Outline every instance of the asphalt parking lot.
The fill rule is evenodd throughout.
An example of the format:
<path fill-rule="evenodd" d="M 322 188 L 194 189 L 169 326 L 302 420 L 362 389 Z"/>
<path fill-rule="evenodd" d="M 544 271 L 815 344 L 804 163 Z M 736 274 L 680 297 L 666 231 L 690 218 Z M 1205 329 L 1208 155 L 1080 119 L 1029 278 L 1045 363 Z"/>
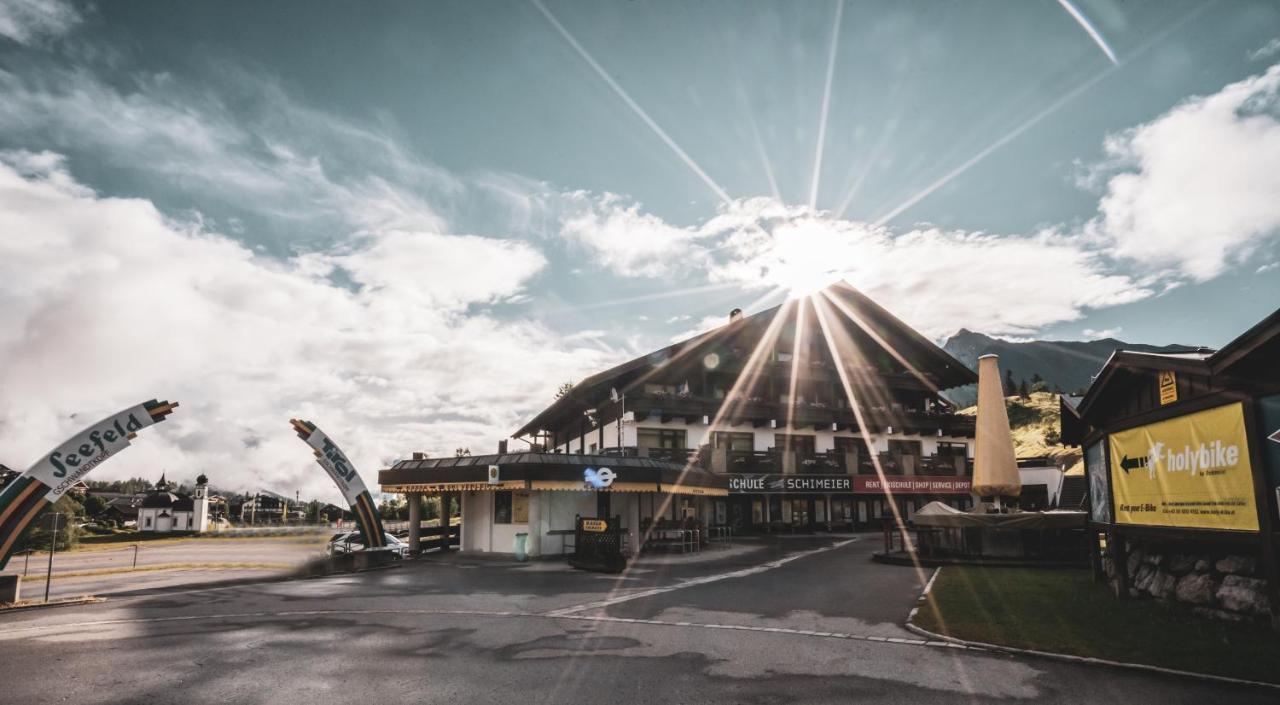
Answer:
<path fill-rule="evenodd" d="M 621 577 L 578 572 L 558 563 L 519 563 L 458 554 L 428 556 L 391 569 L 352 575 L 117 598 L 101 604 L 0 615 L 0 676 L 9 702 L 180 703 L 348 702 L 357 699 L 385 702 L 684 703 L 986 702 L 996 701 L 1161 703 L 1276 702 L 1280 691 L 1202 682 L 1179 677 L 1004 655 L 924 643 L 900 626 L 929 574 L 868 561 L 875 539 L 815 538 L 762 542 L 695 561 L 642 561 Z"/>

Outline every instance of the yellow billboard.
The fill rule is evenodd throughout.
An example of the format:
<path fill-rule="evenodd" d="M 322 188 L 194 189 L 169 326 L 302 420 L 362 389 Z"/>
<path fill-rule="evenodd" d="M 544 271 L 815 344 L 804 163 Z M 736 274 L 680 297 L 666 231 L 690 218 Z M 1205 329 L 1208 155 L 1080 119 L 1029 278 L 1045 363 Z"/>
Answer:
<path fill-rule="evenodd" d="M 1124 431 L 1110 434 L 1111 477 L 1117 523 L 1158 526 L 1256 531 L 1259 527 L 1242 404 L 1236 403 Z"/>

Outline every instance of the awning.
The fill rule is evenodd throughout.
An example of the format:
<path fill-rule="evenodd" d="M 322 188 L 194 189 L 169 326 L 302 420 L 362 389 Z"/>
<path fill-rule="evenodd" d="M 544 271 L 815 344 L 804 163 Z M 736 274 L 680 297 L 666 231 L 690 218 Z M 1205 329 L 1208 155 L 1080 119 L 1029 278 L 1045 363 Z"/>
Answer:
<path fill-rule="evenodd" d="M 611 470 L 614 480 L 606 491 L 656 493 L 710 496 L 725 496 L 728 492 L 728 476 L 709 472 L 701 467 L 646 458 L 569 454 L 513 453 L 497 455 L 405 460 L 379 472 L 379 482 L 384 492 L 399 493 L 427 493 L 521 489 L 560 491 L 597 491 L 586 483 L 586 478 L 606 469 Z M 489 484 L 490 470 L 494 465 L 500 483 Z"/>
<path fill-rule="evenodd" d="M 486 482 L 414 483 L 410 484 L 382 485 L 382 491 L 389 493 L 410 493 L 435 494 L 449 492 L 459 492 L 521 490 L 527 489 L 527 482 L 523 480 L 511 480 L 493 484 Z"/>

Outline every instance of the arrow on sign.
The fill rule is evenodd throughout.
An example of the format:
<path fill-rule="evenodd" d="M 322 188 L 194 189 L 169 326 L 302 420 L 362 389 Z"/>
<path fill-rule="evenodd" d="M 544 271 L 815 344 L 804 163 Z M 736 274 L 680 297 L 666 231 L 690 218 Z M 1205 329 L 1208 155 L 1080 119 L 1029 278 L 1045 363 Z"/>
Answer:
<path fill-rule="evenodd" d="M 1268 436 L 1268 440 L 1278 443 L 1280 443 L 1280 429 L 1278 429 Z"/>
<path fill-rule="evenodd" d="M 1127 476 L 1130 470 L 1139 468 L 1146 467 L 1148 459 L 1146 456 L 1138 457 L 1130 459 L 1127 455 L 1121 458 L 1120 466 Z"/>

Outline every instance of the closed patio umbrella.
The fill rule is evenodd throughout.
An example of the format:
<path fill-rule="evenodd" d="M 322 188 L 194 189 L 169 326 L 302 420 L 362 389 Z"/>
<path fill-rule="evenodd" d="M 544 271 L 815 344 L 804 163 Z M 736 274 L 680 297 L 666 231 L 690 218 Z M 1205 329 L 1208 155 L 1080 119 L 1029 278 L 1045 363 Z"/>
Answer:
<path fill-rule="evenodd" d="M 979 358 L 975 456 L 973 480 L 973 492 L 979 496 L 995 498 L 997 508 L 1001 497 L 1016 497 L 1020 495 L 1021 485 L 999 371 L 998 356 L 990 354 Z"/>

